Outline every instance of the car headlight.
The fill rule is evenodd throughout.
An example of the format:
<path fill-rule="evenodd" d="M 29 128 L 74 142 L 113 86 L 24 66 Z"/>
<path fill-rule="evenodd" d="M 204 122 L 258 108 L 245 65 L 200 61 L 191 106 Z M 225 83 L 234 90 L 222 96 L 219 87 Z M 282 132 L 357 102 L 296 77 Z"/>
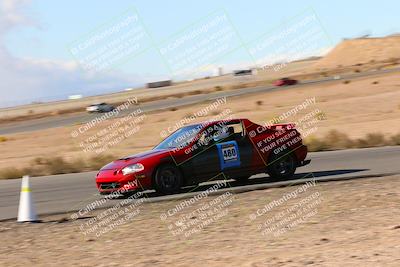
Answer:
<path fill-rule="evenodd" d="M 144 166 L 140 163 L 135 163 L 137 164 L 130 165 L 123 168 L 122 171 L 123 175 L 125 175 L 138 172 L 144 170 Z"/>

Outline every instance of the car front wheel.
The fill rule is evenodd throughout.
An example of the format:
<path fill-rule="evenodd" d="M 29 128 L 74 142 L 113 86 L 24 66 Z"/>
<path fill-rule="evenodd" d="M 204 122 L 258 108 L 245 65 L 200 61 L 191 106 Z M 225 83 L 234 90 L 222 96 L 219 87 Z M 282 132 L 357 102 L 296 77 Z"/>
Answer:
<path fill-rule="evenodd" d="M 166 164 L 168 165 L 163 165 L 158 168 L 155 175 L 154 180 L 154 185 L 157 192 L 165 194 L 170 194 L 178 192 L 181 187 L 183 183 L 183 179 L 182 174 L 179 169 L 175 166 L 171 164 Z"/>

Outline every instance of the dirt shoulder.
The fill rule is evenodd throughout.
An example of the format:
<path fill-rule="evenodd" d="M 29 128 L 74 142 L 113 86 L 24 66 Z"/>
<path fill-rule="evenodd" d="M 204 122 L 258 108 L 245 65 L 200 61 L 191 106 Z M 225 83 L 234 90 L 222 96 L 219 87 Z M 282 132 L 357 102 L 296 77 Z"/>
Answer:
<path fill-rule="evenodd" d="M 91 213 L 92 219 L 84 219 L 60 223 L 56 222 L 63 216 L 50 216 L 42 218 L 45 222 L 38 224 L 18 224 L 14 222 L 4 222 L 0 224 L 1 240 L 0 247 L 0 266 L 54 266 L 58 265 L 81 266 L 260 266 L 398 266 L 400 261 L 399 251 L 400 247 L 400 215 L 398 207 L 400 200 L 400 176 L 385 177 L 300 185 L 249 192 L 239 194 L 227 193 L 217 196 L 205 196 L 188 204 L 184 200 L 154 203 L 122 204 L 106 214 L 102 209 Z M 116 214 L 113 221 L 105 221 Z M 126 218 L 119 224 L 115 223 L 122 218 Z M 94 225 L 101 225 L 92 231 Z"/>

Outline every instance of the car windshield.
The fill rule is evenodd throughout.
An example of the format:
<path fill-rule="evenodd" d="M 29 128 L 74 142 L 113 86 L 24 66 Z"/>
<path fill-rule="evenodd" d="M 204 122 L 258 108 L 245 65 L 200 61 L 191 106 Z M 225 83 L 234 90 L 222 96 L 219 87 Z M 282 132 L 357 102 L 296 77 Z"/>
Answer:
<path fill-rule="evenodd" d="M 197 124 L 193 125 L 190 125 L 182 128 L 176 131 L 169 136 L 158 145 L 153 149 L 160 149 L 177 148 L 181 148 L 189 144 L 202 128 L 202 124 Z"/>

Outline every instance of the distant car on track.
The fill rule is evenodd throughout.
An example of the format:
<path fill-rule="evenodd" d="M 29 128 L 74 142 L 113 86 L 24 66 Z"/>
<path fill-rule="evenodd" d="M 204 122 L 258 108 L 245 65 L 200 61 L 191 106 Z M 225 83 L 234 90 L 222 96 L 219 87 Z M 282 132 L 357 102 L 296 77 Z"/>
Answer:
<path fill-rule="evenodd" d="M 103 102 L 104 103 L 99 103 L 93 104 L 87 107 L 86 110 L 86 111 L 90 113 L 97 112 L 101 113 L 102 112 L 109 112 L 113 110 L 114 110 L 114 106 L 111 105 Z"/>
<path fill-rule="evenodd" d="M 124 157 L 114 161 L 102 167 L 96 176 L 96 183 L 98 191 L 102 194 L 109 194 L 116 191 L 123 193 L 131 193 L 139 190 L 152 189 L 165 194 L 177 192 L 181 187 L 195 185 L 213 179 L 225 179 L 247 180 L 250 176 L 260 173 L 268 173 L 272 180 L 282 180 L 290 178 L 295 172 L 296 168 L 308 164 L 311 160 L 305 160 L 307 153 L 307 147 L 302 142 L 300 134 L 295 128 L 293 124 L 278 124 L 270 126 L 264 126 L 256 124 L 247 119 L 232 119 L 228 120 L 208 122 L 190 125 L 181 128 L 174 132 L 150 151 Z"/>
<path fill-rule="evenodd" d="M 236 76 L 252 75 L 253 73 L 251 69 L 247 69 L 243 70 L 237 70 L 233 71 L 233 75 Z"/>
<path fill-rule="evenodd" d="M 298 83 L 298 81 L 294 79 L 286 78 L 282 78 L 278 80 L 277 79 L 274 83 L 273 81 L 273 85 L 278 86 L 283 86 L 294 85 Z"/>

